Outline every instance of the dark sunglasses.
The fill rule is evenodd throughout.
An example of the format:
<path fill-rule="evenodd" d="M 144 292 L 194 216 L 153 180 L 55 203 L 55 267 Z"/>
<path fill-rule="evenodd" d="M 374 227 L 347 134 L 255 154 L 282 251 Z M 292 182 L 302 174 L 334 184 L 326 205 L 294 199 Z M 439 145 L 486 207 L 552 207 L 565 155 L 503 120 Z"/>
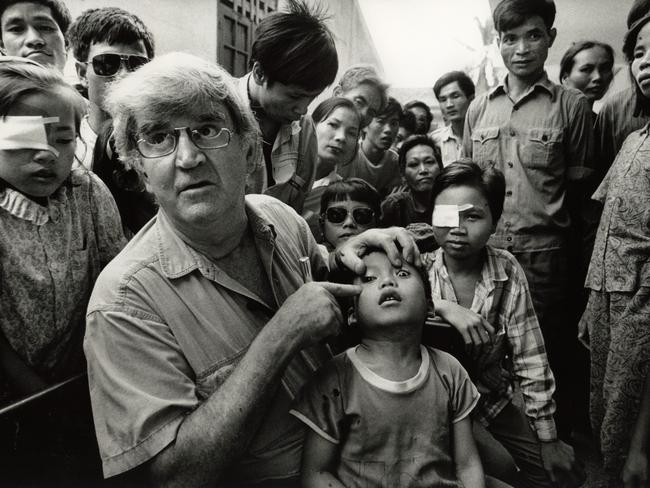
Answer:
<path fill-rule="evenodd" d="M 366 226 L 372 223 L 374 218 L 374 212 L 372 209 L 365 207 L 358 207 L 353 209 L 352 210 L 352 217 L 356 224 L 359 225 Z M 344 222 L 349 213 L 347 209 L 342 207 L 331 207 L 326 210 L 325 215 L 326 220 L 335 224 L 340 224 Z"/>
<path fill-rule="evenodd" d="M 128 71 L 132 72 L 136 70 L 149 62 L 149 58 L 138 55 L 127 55 L 112 53 L 106 53 L 104 54 L 99 54 L 93 57 L 90 63 L 85 63 L 92 65 L 94 73 L 98 76 L 107 77 L 113 76 L 119 72 L 121 66 L 124 66 Z"/>

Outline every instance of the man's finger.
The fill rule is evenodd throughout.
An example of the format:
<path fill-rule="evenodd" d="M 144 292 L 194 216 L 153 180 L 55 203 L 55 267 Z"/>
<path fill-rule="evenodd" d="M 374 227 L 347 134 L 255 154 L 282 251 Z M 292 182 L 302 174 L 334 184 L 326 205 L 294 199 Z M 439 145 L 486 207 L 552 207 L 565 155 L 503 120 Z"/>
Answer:
<path fill-rule="evenodd" d="M 411 235 L 406 231 L 402 229 L 398 229 L 395 233 L 395 238 L 402 249 L 402 257 L 408 262 L 417 267 L 421 266 L 420 254 L 415 241 Z"/>
<path fill-rule="evenodd" d="M 496 331 L 496 330 L 486 319 L 482 318 L 482 324 L 484 328 L 488 333 L 490 337 L 491 338 L 492 338 Z"/>
<path fill-rule="evenodd" d="M 338 255 L 340 262 L 343 266 L 351 271 L 357 275 L 361 275 L 365 272 L 366 268 L 365 264 L 361 258 L 353 252 L 346 252 L 341 249 L 335 251 Z"/>
<path fill-rule="evenodd" d="M 318 282 L 316 283 L 322 287 L 331 294 L 336 297 L 351 297 L 358 296 L 361 292 L 361 286 L 357 285 L 335 283 L 329 282 Z"/>

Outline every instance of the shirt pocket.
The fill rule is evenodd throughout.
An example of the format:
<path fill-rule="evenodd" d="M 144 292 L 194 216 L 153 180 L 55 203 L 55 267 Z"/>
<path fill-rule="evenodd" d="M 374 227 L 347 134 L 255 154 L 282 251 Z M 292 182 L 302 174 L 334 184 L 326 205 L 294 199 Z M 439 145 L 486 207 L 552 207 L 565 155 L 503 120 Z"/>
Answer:
<path fill-rule="evenodd" d="M 225 382 L 232 373 L 239 362 L 242 356 L 245 352 L 245 350 L 224 360 L 220 361 L 197 375 L 196 384 L 196 390 L 198 399 L 202 402 L 204 401 Z"/>
<path fill-rule="evenodd" d="M 533 128 L 528 131 L 528 136 L 522 149 L 522 163 L 525 167 L 533 169 L 550 169 L 562 160 L 561 156 L 563 136 L 562 130 L 546 128 Z"/>
<path fill-rule="evenodd" d="M 272 171 L 273 169 L 273 178 L 276 184 L 286 183 L 293 175 L 296 171 L 298 156 L 298 151 L 289 151 L 279 155 L 275 158 L 273 158 Z"/>
<path fill-rule="evenodd" d="M 499 127 L 490 127 L 475 130 L 471 135 L 472 145 L 473 160 L 478 163 L 488 163 L 492 164 L 499 159 Z"/>

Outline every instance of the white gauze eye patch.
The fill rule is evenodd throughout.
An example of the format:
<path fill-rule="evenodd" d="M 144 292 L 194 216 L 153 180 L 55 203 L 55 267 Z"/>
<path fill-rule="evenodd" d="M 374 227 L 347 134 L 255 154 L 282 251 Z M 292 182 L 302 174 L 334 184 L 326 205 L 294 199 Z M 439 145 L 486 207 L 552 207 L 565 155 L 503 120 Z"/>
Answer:
<path fill-rule="evenodd" d="M 58 158 L 60 152 L 49 144 L 45 125 L 59 122 L 59 117 L 53 117 L 45 118 L 41 116 L 5 116 L 0 119 L 0 150 L 32 149 L 50 151 Z"/>
<path fill-rule="evenodd" d="M 438 227 L 458 227 L 460 222 L 460 213 L 473 208 L 473 204 L 464 204 L 462 205 L 437 205 L 434 207 L 432 221 L 433 226 Z"/>

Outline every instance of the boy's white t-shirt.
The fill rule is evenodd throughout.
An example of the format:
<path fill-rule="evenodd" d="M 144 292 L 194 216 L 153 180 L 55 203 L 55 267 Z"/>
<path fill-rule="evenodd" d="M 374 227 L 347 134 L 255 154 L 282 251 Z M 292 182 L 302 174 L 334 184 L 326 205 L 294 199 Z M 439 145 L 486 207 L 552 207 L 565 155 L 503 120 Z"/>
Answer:
<path fill-rule="evenodd" d="M 381 377 L 364 365 L 352 348 L 334 358 L 319 370 L 297 399 L 291 413 L 328 441 L 339 445 L 341 458 L 335 474 L 346 487 L 379 486 L 421 487 L 458 485 L 452 451 L 452 424 L 466 418 L 476 406 L 479 396 L 467 373 L 455 358 L 439 350 L 421 346 L 423 360 L 415 376 L 404 381 L 394 382 Z"/>

